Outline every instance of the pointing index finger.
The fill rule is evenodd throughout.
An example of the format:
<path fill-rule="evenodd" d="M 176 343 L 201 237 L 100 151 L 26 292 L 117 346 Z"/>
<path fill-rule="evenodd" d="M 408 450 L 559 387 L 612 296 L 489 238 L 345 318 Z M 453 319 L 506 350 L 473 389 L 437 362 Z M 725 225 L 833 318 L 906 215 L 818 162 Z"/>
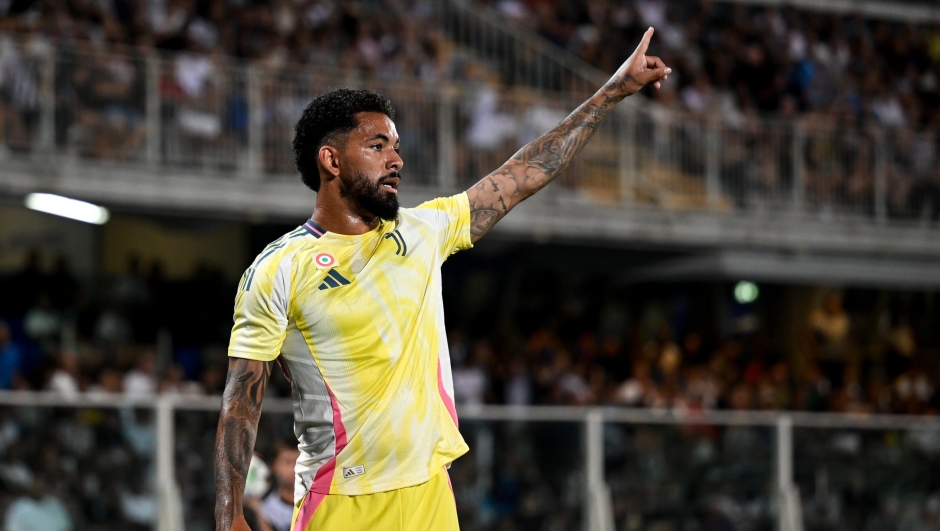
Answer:
<path fill-rule="evenodd" d="M 654 29 L 651 25 L 644 34 L 638 47 L 637 51 L 642 54 L 645 54 L 647 50 L 652 36 L 654 32 Z"/>

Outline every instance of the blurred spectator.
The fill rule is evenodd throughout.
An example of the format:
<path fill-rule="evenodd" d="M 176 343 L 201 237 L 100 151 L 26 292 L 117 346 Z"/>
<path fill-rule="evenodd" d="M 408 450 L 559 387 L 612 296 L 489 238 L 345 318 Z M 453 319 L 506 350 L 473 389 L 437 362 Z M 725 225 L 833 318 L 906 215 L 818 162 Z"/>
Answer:
<path fill-rule="evenodd" d="M 16 499 L 8 509 L 4 521 L 4 531 L 71 531 L 73 527 L 72 519 L 66 507 L 60 499 L 51 492 L 53 483 L 43 481 L 40 477 L 36 477 L 32 482 L 27 494 Z"/>
<path fill-rule="evenodd" d="M 486 369 L 492 355 L 492 348 L 484 341 L 480 341 L 474 345 L 468 358 L 463 365 L 453 370 L 454 401 L 459 405 L 481 405 L 485 402 L 489 388 L 489 375 Z"/>
<path fill-rule="evenodd" d="M 299 454 L 295 440 L 281 441 L 275 446 L 271 461 L 271 466 L 275 481 L 275 487 L 263 500 L 261 507 L 261 515 L 273 531 L 289 531 L 294 509 L 294 470 Z"/>
<path fill-rule="evenodd" d="M 135 473 L 130 475 L 129 484 L 123 485 L 119 495 L 119 501 L 121 513 L 125 522 L 122 528 L 134 531 L 144 531 L 152 528 L 157 519 L 157 510 L 156 499 L 142 473 Z"/>
<path fill-rule="evenodd" d="M 843 374 L 849 361 L 848 340 L 851 325 L 850 320 L 842 306 L 842 298 L 839 293 L 833 292 L 827 295 L 822 306 L 814 309 L 809 316 L 810 325 L 816 341 L 817 353 L 821 369 L 831 383 L 837 386 L 841 385 Z"/>
<path fill-rule="evenodd" d="M 640 407 L 647 405 L 647 400 L 653 392 L 655 385 L 650 379 L 650 374 L 649 361 L 641 359 L 634 362 L 631 377 L 618 386 L 613 396 L 613 402 L 627 406 Z"/>
<path fill-rule="evenodd" d="M 198 382 L 186 380 L 184 371 L 180 365 L 174 363 L 169 368 L 164 376 L 160 381 L 157 387 L 157 391 L 162 394 L 197 395 L 203 395 L 202 385 Z"/>
<path fill-rule="evenodd" d="M 30 50 L 23 41 L 15 39 L 9 32 L 16 26 L 8 21 L 3 24 L 4 34 L 0 39 L 0 145 L 17 150 L 28 150 L 33 142 L 32 135 L 38 122 L 39 100 L 39 86 L 35 60 L 35 56 L 31 57 Z"/>
<path fill-rule="evenodd" d="M 80 379 L 80 366 L 77 354 L 69 352 L 63 352 L 59 357 L 58 363 L 49 378 L 46 388 L 47 390 L 70 397 L 75 397 L 81 392 L 79 377 Z"/>
<path fill-rule="evenodd" d="M 123 380 L 123 391 L 129 395 L 147 396 L 156 394 L 158 381 L 155 374 L 156 368 L 156 355 L 153 351 L 148 349 L 138 354 L 135 367 L 125 374 Z"/>
<path fill-rule="evenodd" d="M 22 355 L 19 346 L 12 341 L 11 333 L 8 324 L 4 321 L 0 319 L 0 390 L 11 390 L 18 384 L 22 375 L 20 373 L 22 366 Z"/>
<path fill-rule="evenodd" d="M 122 375 L 118 370 L 112 367 L 103 367 L 98 376 L 96 383 L 91 386 L 88 391 L 91 394 L 117 394 L 123 392 Z"/>
<path fill-rule="evenodd" d="M 149 303 L 151 294 L 150 294 L 147 283 L 143 276 L 141 261 L 140 257 L 135 254 L 128 255 L 126 271 L 115 279 L 113 285 L 114 300 L 119 304 L 125 306 L 137 306 Z"/>
<path fill-rule="evenodd" d="M 532 404 L 533 399 L 532 380 L 524 361 L 521 357 L 515 357 L 510 361 L 508 372 L 504 382 L 503 394 L 507 405 L 518 405 L 523 406 Z"/>
<path fill-rule="evenodd" d="M 23 327 L 25 331 L 31 338 L 39 343 L 48 351 L 54 350 L 60 333 L 61 317 L 52 304 L 51 298 L 45 293 L 41 293 L 38 297 L 35 304 L 29 309 L 24 317 Z"/>

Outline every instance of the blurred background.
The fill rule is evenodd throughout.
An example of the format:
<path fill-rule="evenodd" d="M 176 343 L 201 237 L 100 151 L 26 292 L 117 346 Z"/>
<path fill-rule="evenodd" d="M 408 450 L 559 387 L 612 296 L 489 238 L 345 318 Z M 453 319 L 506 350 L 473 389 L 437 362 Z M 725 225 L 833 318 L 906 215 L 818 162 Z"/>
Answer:
<path fill-rule="evenodd" d="M 657 29 L 650 50 L 675 70 L 660 92 L 645 91 L 621 104 L 562 178 L 504 219 L 473 251 L 456 254 L 444 266 L 444 298 L 460 427 L 472 450 L 451 468 L 462 529 L 557 531 L 940 530 L 940 150 L 940 6 L 929 0 L 490 0 L 0 0 L 0 470 L 0 530 L 213 530 L 212 453 L 237 281 L 258 251 L 308 218 L 316 197 L 299 182 L 289 150 L 295 121 L 312 96 L 338 86 L 375 89 L 393 100 L 405 164 L 401 189 L 405 206 L 465 189 L 558 121 L 602 84 L 631 52 L 648 26 Z M 284 530 L 281 486 L 290 481 L 292 424 L 288 383 L 277 373 L 270 386 L 258 440 L 259 469 L 249 501 L 266 529 Z"/>

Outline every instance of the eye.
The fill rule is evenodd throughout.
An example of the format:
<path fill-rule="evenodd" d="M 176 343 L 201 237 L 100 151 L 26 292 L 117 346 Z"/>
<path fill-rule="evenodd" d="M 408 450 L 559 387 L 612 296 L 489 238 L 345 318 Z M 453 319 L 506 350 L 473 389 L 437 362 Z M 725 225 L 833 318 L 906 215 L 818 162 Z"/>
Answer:
<path fill-rule="evenodd" d="M 371 146 L 370 147 L 376 150 L 381 150 L 382 146 L 381 144 L 375 144 Z"/>

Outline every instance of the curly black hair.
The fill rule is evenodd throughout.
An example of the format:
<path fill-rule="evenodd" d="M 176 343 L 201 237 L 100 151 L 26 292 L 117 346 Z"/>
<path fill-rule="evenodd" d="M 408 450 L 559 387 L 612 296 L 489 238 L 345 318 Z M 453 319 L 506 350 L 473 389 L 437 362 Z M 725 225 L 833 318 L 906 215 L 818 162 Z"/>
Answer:
<path fill-rule="evenodd" d="M 304 184 L 315 191 L 319 191 L 320 179 L 318 164 L 318 152 L 323 145 L 329 144 L 345 147 L 345 136 L 358 126 L 356 115 L 362 112 L 375 112 L 382 113 L 394 120 L 394 110 L 388 99 L 376 93 L 366 90 L 355 90 L 344 88 L 330 91 L 314 98 L 308 105 L 296 125 L 293 149 L 295 165 L 300 174 Z"/>

